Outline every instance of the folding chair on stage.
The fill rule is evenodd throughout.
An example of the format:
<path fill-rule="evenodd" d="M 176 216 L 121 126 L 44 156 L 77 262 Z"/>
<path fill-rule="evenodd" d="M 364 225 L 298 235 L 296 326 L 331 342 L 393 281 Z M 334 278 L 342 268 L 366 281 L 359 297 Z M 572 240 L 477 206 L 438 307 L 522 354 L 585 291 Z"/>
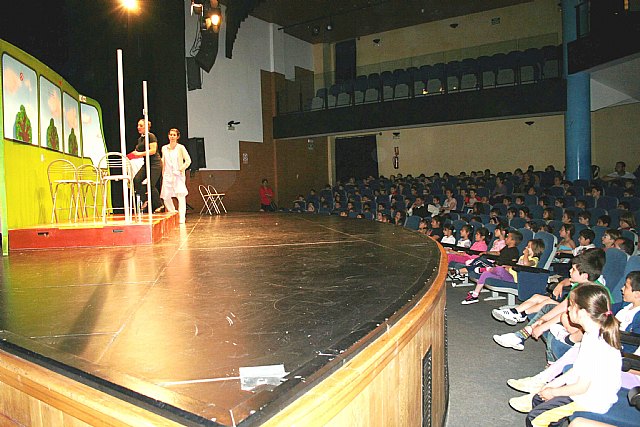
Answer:
<path fill-rule="evenodd" d="M 220 214 L 222 209 L 226 214 L 227 212 L 226 208 L 223 203 L 223 199 L 225 195 L 225 193 L 221 193 L 217 191 L 213 185 L 209 185 L 208 187 L 209 193 L 211 196 L 213 200 L 214 206 L 217 213 Z"/>
<path fill-rule="evenodd" d="M 207 186 L 201 184 L 199 187 L 199 191 L 203 200 L 203 206 L 200 212 L 200 216 L 206 211 L 209 215 L 213 215 L 214 211 L 219 214 L 219 211 L 215 205 L 213 197 L 210 192 Z"/>
<path fill-rule="evenodd" d="M 101 158 L 98 165 L 98 169 L 101 174 L 101 180 L 103 195 L 102 220 L 106 221 L 107 210 L 113 212 L 113 210 L 122 208 L 108 208 L 107 201 L 107 185 L 114 182 L 123 181 L 128 188 L 129 192 L 129 207 L 135 214 L 137 210 L 134 201 L 133 170 L 129 159 L 124 155 L 118 152 L 109 152 Z"/>

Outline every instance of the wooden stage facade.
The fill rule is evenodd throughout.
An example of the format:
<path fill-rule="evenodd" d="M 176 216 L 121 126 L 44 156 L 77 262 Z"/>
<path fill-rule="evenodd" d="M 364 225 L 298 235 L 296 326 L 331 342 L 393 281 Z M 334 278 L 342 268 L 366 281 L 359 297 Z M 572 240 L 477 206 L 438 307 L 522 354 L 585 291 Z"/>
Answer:
<path fill-rule="evenodd" d="M 316 426 L 443 425 L 448 401 L 445 301 L 446 260 L 440 247 L 424 236 L 400 227 L 363 220 L 304 214 L 233 214 L 219 217 L 194 217 L 153 245 L 69 249 L 13 250 L 3 261 L 0 300 L 0 420 L 9 424 L 55 426 L 114 425 Z M 243 389 L 239 368 L 282 365 L 287 373 L 280 384 L 263 384 L 251 390 Z"/>

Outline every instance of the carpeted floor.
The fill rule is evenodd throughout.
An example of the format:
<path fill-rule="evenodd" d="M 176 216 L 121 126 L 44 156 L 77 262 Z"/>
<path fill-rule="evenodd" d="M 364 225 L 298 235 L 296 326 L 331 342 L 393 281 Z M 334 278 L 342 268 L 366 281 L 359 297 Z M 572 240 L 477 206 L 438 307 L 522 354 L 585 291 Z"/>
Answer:
<path fill-rule="evenodd" d="M 448 283 L 447 292 L 448 338 L 449 352 L 450 392 L 449 411 L 447 422 L 447 427 L 486 426 L 524 426 L 524 415 L 511 409 L 507 399 L 523 394 L 510 388 L 505 382 L 510 378 L 519 378 L 536 374 L 545 367 L 544 342 L 528 339 L 523 352 L 502 348 L 492 340 L 492 335 L 516 331 L 518 326 L 511 326 L 493 319 L 490 310 L 505 304 L 507 300 L 497 301 L 482 301 L 491 294 L 482 292 L 479 303 L 468 305 L 459 304 L 473 287 L 452 287 Z"/>

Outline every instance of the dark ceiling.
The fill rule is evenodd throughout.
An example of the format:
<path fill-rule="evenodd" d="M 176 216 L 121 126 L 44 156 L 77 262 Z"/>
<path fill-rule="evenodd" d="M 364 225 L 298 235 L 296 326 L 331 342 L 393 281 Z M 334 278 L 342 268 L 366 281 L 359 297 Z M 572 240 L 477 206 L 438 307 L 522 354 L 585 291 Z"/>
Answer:
<path fill-rule="evenodd" d="M 340 41 L 399 28 L 451 18 L 532 1 L 533 0 L 262 0 L 250 15 L 265 21 L 275 23 L 284 29 L 290 35 L 312 43 L 323 43 Z M 326 29 L 329 24 L 333 27 L 330 31 Z M 220 0 L 223 4 L 232 0 Z"/>

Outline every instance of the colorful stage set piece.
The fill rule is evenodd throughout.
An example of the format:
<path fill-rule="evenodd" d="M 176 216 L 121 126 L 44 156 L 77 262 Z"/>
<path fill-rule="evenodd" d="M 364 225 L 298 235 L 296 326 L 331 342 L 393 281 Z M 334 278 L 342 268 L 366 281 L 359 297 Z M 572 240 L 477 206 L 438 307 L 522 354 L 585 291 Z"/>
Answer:
<path fill-rule="evenodd" d="M 99 163 L 106 153 L 100 104 L 80 94 L 58 74 L 30 55 L 0 39 L 0 62 L 2 79 L 0 101 L 0 218 L 3 256 L 13 249 L 33 249 L 58 247 L 150 244 L 156 242 L 177 224 L 172 214 L 137 217 L 127 223 L 117 215 L 110 215 L 103 219 L 103 213 L 111 210 L 111 185 L 122 185 L 119 181 L 104 185 L 100 177 L 112 170 Z"/>

